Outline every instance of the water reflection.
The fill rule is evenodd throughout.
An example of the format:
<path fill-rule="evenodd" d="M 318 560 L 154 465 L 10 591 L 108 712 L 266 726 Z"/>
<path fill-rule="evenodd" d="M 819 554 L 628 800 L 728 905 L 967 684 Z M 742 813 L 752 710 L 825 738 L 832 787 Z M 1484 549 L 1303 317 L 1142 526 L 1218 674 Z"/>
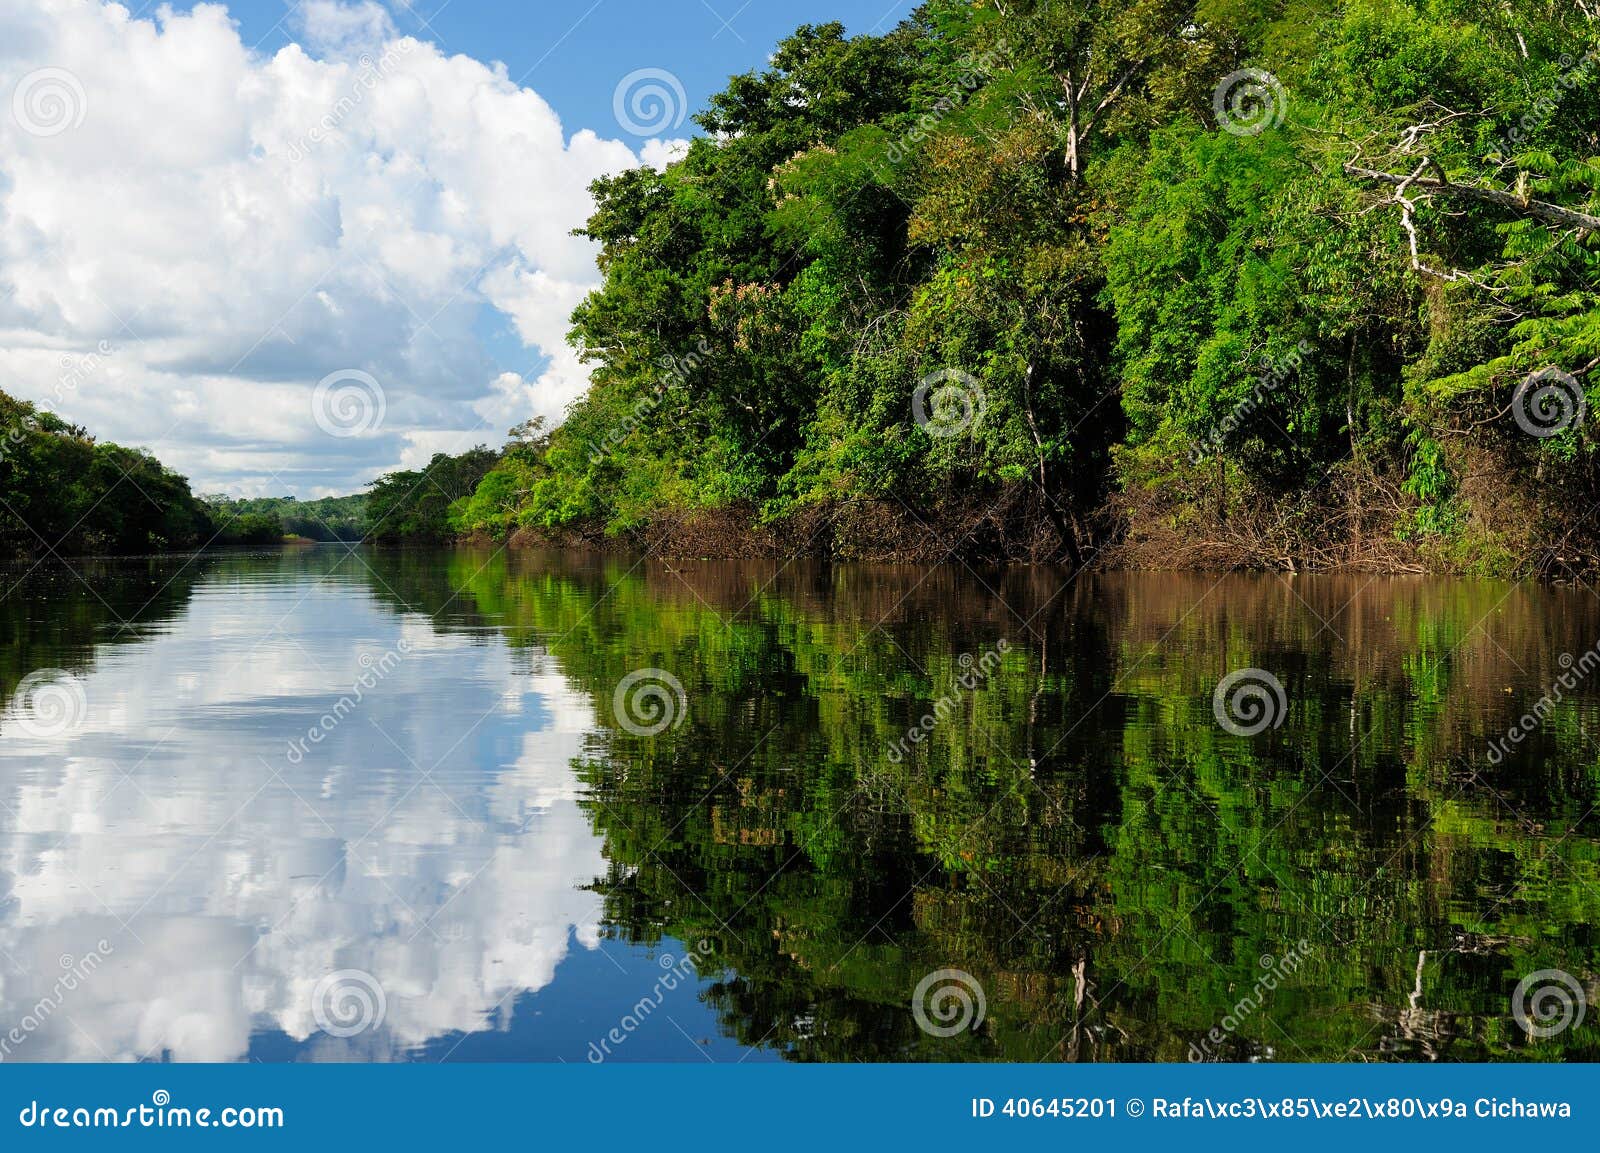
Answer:
<path fill-rule="evenodd" d="M 80 725 L 45 736 L 0 717 L 0 1027 L 59 999 L 5 1059 L 581 1059 L 629 1014 L 620 1059 L 1463 1059 L 1595 1056 L 1594 1020 L 1536 1039 L 1512 1018 L 1512 991 L 1532 971 L 1562 969 L 1593 1002 L 1600 889 L 1595 735 L 1600 683 L 1564 691 L 1526 739 L 1489 750 L 1600 634 L 1600 603 L 1586 591 L 1445 581 L 1176 575 L 1099 577 L 1069 585 L 1047 570 L 836 568 L 479 553 L 310 551 L 39 572 L 3 600 L 5 690 L 45 666 L 75 674 L 87 704 Z M 1281 726 L 1239 737 L 1216 724 L 1211 692 L 1226 674 L 1249 666 L 1272 673 L 1289 703 Z M 911 995 L 928 973 L 964 972 L 984 994 L 984 1020 L 947 1037 L 919 1027 Z M 660 669 L 683 686 L 686 715 L 657 733 L 620 724 L 615 688 L 637 669 Z M 319 986 L 345 970 L 371 974 L 384 994 L 382 1024 L 344 1036 L 329 1026 Z M 704 941 L 707 959 L 684 989 L 660 992 L 661 961 Z M 105 941 L 112 952 L 77 988 L 56 996 L 60 973 Z"/>
<path fill-rule="evenodd" d="M 317 1056 L 383 1058 L 417 1049 L 433 1038 L 505 1025 L 512 997 L 545 988 L 571 949 L 599 946 L 600 897 L 589 886 L 606 868 L 570 766 L 595 726 L 589 704 L 546 659 L 477 634 L 434 630 L 426 616 L 386 605 L 358 563 L 321 569 L 324 556 L 287 569 L 274 558 L 199 568 L 163 620 L 146 619 L 135 642 L 61 651 L 78 653 L 87 712 L 70 733 L 41 737 L 8 723 L 3 749 L 5 893 L 0 952 L 7 962 L 0 1022 L 19 1020 L 63 974 L 60 957 L 81 957 L 106 940 L 110 957 L 8 1054 L 14 1059 L 87 1060 L 156 1057 L 215 1061 L 244 1057 L 256 1032 L 302 1041 L 318 1033 L 313 989 L 332 970 L 360 970 L 376 976 L 386 996 L 383 1026 L 347 1040 L 323 1036 Z M 83 631 L 91 637 L 122 633 L 114 603 L 98 607 L 85 589 Z M 58 603 L 35 602 L 34 637 L 63 622 Z M 124 605 L 138 600 L 142 580 L 107 580 Z M 289 739 L 320 725 L 321 742 L 300 756 Z"/>

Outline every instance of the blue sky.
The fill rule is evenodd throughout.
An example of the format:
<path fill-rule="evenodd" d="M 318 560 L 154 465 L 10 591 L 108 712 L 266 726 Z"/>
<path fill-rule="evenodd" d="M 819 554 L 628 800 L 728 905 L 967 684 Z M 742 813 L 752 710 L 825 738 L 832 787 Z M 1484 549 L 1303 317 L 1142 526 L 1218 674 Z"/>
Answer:
<path fill-rule="evenodd" d="M 536 0 L 520 3 L 490 0 L 387 0 L 399 32 L 435 41 L 448 51 L 505 64 L 511 78 L 545 96 L 570 128 L 589 127 L 605 135 L 618 131 L 610 102 L 615 77 L 643 67 L 666 67 L 681 79 L 695 110 L 732 75 L 763 66 L 775 42 L 802 24 L 842 21 L 852 35 L 889 29 L 912 12 L 913 0 L 653 0 Z M 246 42 L 267 53 L 295 39 L 295 5 L 281 0 L 240 0 L 227 5 Z"/>
<path fill-rule="evenodd" d="M 586 387 L 587 371 L 565 344 L 566 317 L 597 281 L 592 244 L 569 234 L 587 218 L 592 180 L 638 164 L 664 165 L 696 129 L 689 118 L 733 74 L 763 67 L 777 41 L 801 24 L 841 20 L 851 34 L 887 31 L 911 12 L 911 0 L 600 0 L 518 4 L 471 0 L 251 0 L 222 5 L 36 0 L 0 9 L 0 143 L 0 371 L 6 390 L 48 407 L 108 440 L 149 448 L 205 492 L 312 497 L 357 491 L 380 473 L 503 438 L 506 429 L 533 414 L 557 420 Z M 629 105 L 624 95 L 665 97 L 663 104 Z"/>

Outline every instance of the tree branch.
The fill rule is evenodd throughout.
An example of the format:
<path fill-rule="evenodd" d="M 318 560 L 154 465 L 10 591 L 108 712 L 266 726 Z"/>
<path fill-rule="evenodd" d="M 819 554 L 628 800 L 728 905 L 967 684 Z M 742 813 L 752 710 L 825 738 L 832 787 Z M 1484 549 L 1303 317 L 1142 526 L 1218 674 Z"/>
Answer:
<path fill-rule="evenodd" d="M 1346 173 L 1403 190 L 1407 188 L 1469 199 L 1498 206 L 1560 226 L 1600 231 L 1600 217 L 1541 201 L 1522 198 L 1507 192 L 1465 184 L 1452 183 L 1440 178 L 1421 178 L 1414 175 L 1399 175 L 1346 163 L 1343 168 Z"/>

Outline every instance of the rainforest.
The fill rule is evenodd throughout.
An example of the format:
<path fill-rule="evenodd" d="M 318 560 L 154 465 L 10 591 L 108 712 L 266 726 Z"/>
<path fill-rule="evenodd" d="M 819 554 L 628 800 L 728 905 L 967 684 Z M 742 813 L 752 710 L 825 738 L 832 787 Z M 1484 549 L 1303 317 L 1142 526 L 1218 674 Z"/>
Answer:
<path fill-rule="evenodd" d="M 530 1122 L 482 1073 L 334 1085 L 313 1106 L 258 1065 L 609 1063 L 923 1065 L 918 1081 L 827 1081 L 775 1068 L 718 1096 L 769 1127 L 803 1100 L 853 1149 L 941 1129 L 928 1150 L 967 1141 L 983 1100 L 1104 1099 L 1155 1140 L 1158 1101 L 1395 1101 L 1366 1122 L 1413 1124 L 1412 1102 L 1582 1100 L 1588 1086 L 1557 1070 L 1521 1083 L 1504 1064 L 1600 1062 L 1600 437 L 1600 0 L 906 0 L 786 0 L 782 5 L 606 0 L 583 5 L 323 0 L 164 4 L 146 15 L 100 0 L 0 10 L 0 327 L 0 1062 L 72 1063 L 73 1086 L 13 1080 L 11 1097 L 95 1101 L 78 1064 L 117 1063 L 105 1101 L 285 1105 L 299 1129 L 397 1120 L 411 1145 Z M 704 1124 L 709 1083 L 617 1074 L 592 1108 L 573 1069 L 539 1087 L 585 1138 L 623 1093 L 648 1117 Z M 1287 1078 L 1279 1062 L 1454 1065 Z M 177 1062 L 250 1064 L 252 1082 L 183 1081 Z"/>
<path fill-rule="evenodd" d="M 1077 567 L 1319 569 L 1573 578 L 1600 564 L 1596 443 L 1586 419 L 1599 359 L 1600 34 L 1586 7 L 1517 0 L 1491 7 L 1457 0 L 1144 0 L 1131 4 L 932 0 L 886 33 L 847 36 L 841 24 L 804 25 L 774 48 L 767 68 L 732 77 L 694 118 L 699 131 L 676 159 L 597 180 L 584 235 L 596 242 L 601 283 L 571 314 L 569 340 L 588 366 L 590 386 L 559 421 L 527 420 L 505 441 L 389 473 L 336 507 L 248 508 L 223 496 L 202 502 L 150 457 L 94 443 L 81 428 L 16 420 L 0 471 L 8 543 L 17 551 L 161 548 L 292 533 L 313 539 L 478 540 L 651 549 L 663 555 L 1060 562 Z"/>
<path fill-rule="evenodd" d="M 631 538 L 684 552 L 753 551 L 928 561 L 950 556 L 1155 566 L 1482 571 L 1568 575 L 1596 562 L 1594 442 L 1583 419 L 1600 350 L 1596 271 L 1600 37 L 1581 5 L 1368 2 L 935 3 L 886 35 L 846 38 L 838 26 L 804 27 L 778 47 L 767 70 L 735 78 L 696 119 L 703 132 L 676 163 L 599 182 L 587 234 L 600 242 L 604 284 L 575 311 L 571 338 L 594 369 L 591 390 L 543 442 L 516 445 L 448 515 L 460 534 Z"/>

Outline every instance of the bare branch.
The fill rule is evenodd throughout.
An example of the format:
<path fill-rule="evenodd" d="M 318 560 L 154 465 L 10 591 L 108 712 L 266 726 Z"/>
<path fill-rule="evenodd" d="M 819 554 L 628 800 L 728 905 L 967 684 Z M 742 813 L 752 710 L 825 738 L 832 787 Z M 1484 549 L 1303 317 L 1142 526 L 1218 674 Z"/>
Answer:
<path fill-rule="evenodd" d="M 1422 178 L 1416 173 L 1406 176 L 1370 169 L 1347 163 L 1342 168 L 1348 174 L 1396 187 L 1401 193 L 1409 188 L 1488 203 L 1561 226 L 1600 231 L 1600 217 L 1549 203 L 1493 189 L 1452 182 L 1439 178 Z M 1435 166 L 1429 158 L 1423 167 Z"/>

